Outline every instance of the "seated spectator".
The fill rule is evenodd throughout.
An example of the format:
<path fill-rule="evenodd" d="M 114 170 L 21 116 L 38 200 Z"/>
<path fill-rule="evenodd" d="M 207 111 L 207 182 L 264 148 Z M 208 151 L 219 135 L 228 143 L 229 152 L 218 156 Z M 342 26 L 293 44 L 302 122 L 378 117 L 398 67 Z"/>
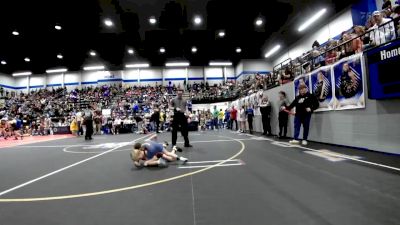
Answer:
<path fill-rule="evenodd" d="M 288 83 L 293 80 L 294 76 L 293 78 L 293 74 L 291 70 L 287 67 L 283 73 L 281 77 L 281 83 L 284 84 Z"/>

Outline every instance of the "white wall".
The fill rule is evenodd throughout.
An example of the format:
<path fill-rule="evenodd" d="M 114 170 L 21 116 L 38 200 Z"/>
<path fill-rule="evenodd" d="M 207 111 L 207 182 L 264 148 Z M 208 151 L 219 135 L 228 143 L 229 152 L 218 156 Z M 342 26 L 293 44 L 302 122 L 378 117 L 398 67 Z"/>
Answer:
<path fill-rule="evenodd" d="M 243 64 L 243 71 L 252 71 L 256 72 L 266 71 L 271 72 L 273 67 L 272 68 L 272 63 L 266 60 L 261 59 L 257 59 L 255 60 L 242 60 Z"/>
<path fill-rule="evenodd" d="M 47 83 L 48 89 L 51 89 L 52 87 L 57 88 L 57 87 L 61 87 L 63 82 L 63 74 L 48 74 L 47 77 Z"/>
<path fill-rule="evenodd" d="M 187 78 L 187 74 L 188 72 L 186 68 L 176 68 L 174 69 L 165 69 L 163 70 L 164 84 L 165 85 L 169 84 L 169 81 L 171 81 L 172 85 L 176 85 L 178 88 L 179 84 L 181 88 L 183 88 L 184 82 Z"/>
<path fill-rule="evenodd" d="M 148 85 L 154 86 L 156 81 L 158 85 L 162 84 L 162 69 L 160 68 L 150 68 L 148 69 L 141 69 L 140 72 L 140 81 L 141 85 Z"/>
<path fill-rule="evenodd" d="M 122 71 L 122 78 L 124 81 L 124 85 L 127 86 L 133 86 L 138 85 L 139 77 L 140 79 L 139 74 L 140 74 L 139 69 L 127 69 L 129 70 Z"/>
<path fill-rule="evenodd" d="M 37 89 L 44 88 L 46 84 L 46 75 L 34 75 L 30 77 L 29 86 L 31 90 L 33 89 Z"/>
<path fill-rule="evenodd" d="M 289 58 L 294 59 L 310 50 L 314 41 L 317 40 L 321 44 L 327 42 L 329 38 L 335 37 L 339 35 L 344 31 L 351 29 L 353 25 L 352 15 L 350 8 L 335 18 L 324 27 L 317 31 L 311 34 L 307 35 L 301 39 L 293 45 L 284 51 L 280 53 L 280 54 L 273 62 L 272 67 L 280 63 Z"/>
<path fill-rule="evenodd" d="M 188 76 L 189 80 L 188 83 L 191 84 L 204 82 L 204 74 L 203 67 L 193 67 L 188 69 Z"/>
<path fill-rule="evenodd" d="M 4 90 L 8 90 L 10 91 L 14 89 L 10 88 L 8 87 L 14 87 L 15 85 L 14 81 L 14 77 L 13 77 L 10 75 L 0 73 L 0 86 L 3 86 Z"/>
<path fill-rule="evenodd" d="M 236 66 L 235 71 L 235 73 L 236 77 L 240 75 L 243 71 L 243 63 L 242 61 Z M 241 77 L 240 77 L 236 80 L 239 82 L 241 82 L 243 78 Z"/>
<path fill-rule="evenodd" d="M 79 86 L 81 79 L 81 73 L 79 72 L 68 72 L 70 73 L 65 73 L 64 77 L 64 81 L 65 87 L 69 90 L 75 89 L 75 88 L 79 87 Z"/>
<path fill-rule="evenodd" d="M 205 73 L 206 81 L 210 84 L 208 85 L 212 86 L 215 84 L 219 84 L 223 82 L 224 80 L 223 73 L 223 67 L 206 67 L 205 69 Z"/>
<path fill-rule="evenodd" d="M 225 74 L 226 79 L 229 80 L 231 80 L 228 78 L 235 78 L 236 76 L 235 72 L 235 68 L 233 67 L 226 67 Z"/>

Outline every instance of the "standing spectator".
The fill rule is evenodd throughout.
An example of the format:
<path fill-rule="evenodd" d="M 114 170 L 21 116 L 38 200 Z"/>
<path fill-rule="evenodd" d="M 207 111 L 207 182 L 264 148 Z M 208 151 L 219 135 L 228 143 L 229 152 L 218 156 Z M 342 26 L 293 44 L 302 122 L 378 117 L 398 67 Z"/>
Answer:
<path fill-rule="evenodd" d="M 288 117 L 288 113 L 284 111 L 289 105 L 289 103 L 286 97 L 286 93 L 284 91 L 280 91 L 279 94 L 279 109 L 280 109 L 278 117 L 279 125 L 279 138 L 287 138 L 287 133 Z"/>
<path fill-rule="evenodd" d="M 235 122 L 235 127 L 237 131 L 238 129 L 237 115 L 237 111 L 233 105 L 230 112 L 230 120 L 231 130 L 233 130 L 233 122 Z"/>
<path fill-rule="evenodd" d="M 395 37 L 394 32 L 394 25 L 393 20 L 391 23 L 390 20 L 392 19 L 384 18 L 383 17 L 381 13 L 382 12 L 376 11 L 373 13 L 373 17 L 376 24 L 372 27 L 369 29 L 374 30 L 374 31 L 370 33 L 370 37 L 371 39 L 372 45 L 377 46 L 385 43 L 391 40 Z M 383 26 L 382 27 L 383 24 L 387 24 Z"/>
<path fill-rule="evenodd" d="M 290 110 L 296 106 L 296 113 L 294 123 L 294 140 L 290 141 L 291 144 L 299 144 L 299 137 L 301 125 L 303 125 L 303 139 L 302 144 L 307 145 L 309 130 L 310 121 L 312 113 L 315 110 L 319 107 L 318 101 L 315 96 L 309 93 L 306 84 L 299 84 L 299 94 L 287 108 L 285 109 Z"/>
<path fill-rule="evenodd" d="M 215 107 L 214 105 L 214 109 L 212 115 L 212 130 L 216 129 L 214 128 L 219 129 L 218 124 L 218 120 L 219 112 L 216 105 Z"/>
<path fill-rule="evenodd" d="M 0 93 L 1 97 L 3 97 L 4 91 L 4 89 L 1 85 L 0 88 Z"/>
<path fill-rule="evenodd" d="M 270 116 L 272 109 L 271 103 L 269 101 L 267 96 L 265 96 L 262 100 L 261 104 L 260 105 L 260 111 L 262 115 L 263 133 L 263 135 L 267 135 L 269 136 L 273 135 L 271 133 Z"/>
<path fill-rule="evenodd" d="M 224 128 L 224 118 L 225 114 L 222 110 L 221 108 L 218 115 L 218 124 L 220 128 Z"/>
<path fill-rule="evenodd" d="M 227 129 L 231 129 L 230 112 L 228 108 L 225 110 L 225 118 L 224 120 L 226 124 L 227 122 Z"/>
<path fill-rule="evenodd" d="M 253 125 L 254 111 L 251 105 L 249 105 L 246 111 L 247 119 L 249 127 L 249 133 L 252 134 L 253 134 Z"/>
<path fill-rule="evenodd" d="M 91 115 L 89 114 L 85 116 L 84 122 L 83 122 L 86 128 L 85 135 L 85 140 L 92 140 L 93 130 L 94 132 L 93 127 L 93 120 Z"/>
<path fill-rule="evenodd" d="M 158 108 L 155 108 L 152 116 L 152 119 L 155 127 L 156 133 L 159 133 L 160 121 L 160 113 Z"/>
<path fill-rule="evenodd" d="M 244 133 L 246 129 L 246 114 L 245 105 L 242 105 L 241 109 L 239 111 L 239 125 L 240 123 L 239 128 L 239 132 Z"/>
<path fill-rule="evenodd" d="M 162 132 L 164 129 L 165 116 L 165 112 L 164 114 L 163 110 L 160 111 L 159 119 L 160 123 L 160 128 Z"/>
<path fill-rule="evenodd" d="M 72 117 L 72 120 L 70 125 L 70 129 L 71 133 L 75 136 L 78 136 L 77 131 L 78 133 L 78 125 L 75 117 Z"/>
<path fill-rule="evenodd" d="M 98 110 L 97 112 L 96 110 L 94 118 L 95 128 L 95 135 L 97 135 L 101 134 L 101 128 L 103 121 L 103 119 L 101 114 Z"/>

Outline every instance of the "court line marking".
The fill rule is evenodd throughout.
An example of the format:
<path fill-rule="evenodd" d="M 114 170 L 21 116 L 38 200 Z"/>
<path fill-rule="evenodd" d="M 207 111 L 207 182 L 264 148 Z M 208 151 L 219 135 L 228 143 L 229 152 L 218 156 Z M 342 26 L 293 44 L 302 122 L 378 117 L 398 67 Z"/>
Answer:
<path fill-rule="evenodd" d="M 181 169 L 197 168 L 204 168 L 210 166 L 208 165 L 202 165 L 200 166 L 180 166 L 176 168 Z M 239 162 L 240 163 L 234 163 L 226 164 L 216 165 L 216 167 L 220 167 L 235 166 L 243 165 L 243 164 Z"/>
<path fill-rule="evenodd" d="M 207 171 L 212 169 L 224 163 L 229 160 L 233 160 L 245 151 L 245 145 L 242 141 L 238 140 L 237 141 L 241 146 L 241 148 L 236 154 L 225 160 L 216 164 L 208 166 L 208 167 L 191 172 L 180 175 L 173 177 L 137 185 L 130 186 L 121 188 L 113 189 L 103 191 L 93 192 L 78 194 L 58 196 L 47 197 L 27 198 L 0 198 L 0 202 L 29 202 L 44 201 L 59 200 L 79 198 L 94 196 L 102 195 L 137 189 L 141 188 L 155 185 L 187 177 Z M 228 137 L 233 140 L 235 139 Z"/>
<path fill-rule="evenodd" d="M 192 162 L 192 161 L 187 162 L 186 164 L 201 164 L 208 163 L 223 162 L 221 161 L 230 162 L 240 162 L 240 160 L 239 159 L 236 159 L 232 160 L 219 160 L 203 161 L 196 161 Z"/>
<path fill-rule="evenodd" d="M 39 177 L 26 182 L 11 188 L 4 191 L 0 192 L 0 196 L 2 196 L 13 191 L 21 188 L 38 181 L 53 175 L 61 172 L 68 169 L 86 162 L 106 154 L 119 148 L 124 146 L 118 146 L 109 150 L 96 155 L 85 159 L 75 163 L 59 169 L 55 171 L 51 172 Z M 141 137 L 130 142 L 128 143 L 132 143 L 138 140 L 154 135 L 155 134 L 150 134 L 143 137 Z"/>

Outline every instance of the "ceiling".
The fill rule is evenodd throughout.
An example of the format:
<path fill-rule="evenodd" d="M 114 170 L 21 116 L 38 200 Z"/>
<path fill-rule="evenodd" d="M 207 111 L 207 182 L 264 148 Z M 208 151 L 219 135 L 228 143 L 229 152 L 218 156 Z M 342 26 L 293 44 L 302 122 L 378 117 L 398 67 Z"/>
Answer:
<path fill-rule="evenodd" d="M 84 65 L 103 63 L 111 70 L 122 69 L 127 62 L 147 61 L 153 66 L 163 66 L 167 60 L 188 60 L 194 66 L 205 66 L 211 60 L 228 60 L 236 63 L 241 59 L 260 58 L 274 40 L 284 41 L 287 46 L 305 34 L 292 34 L 302 20 L 321 7 L 329 7 L 330 16 L 345 8 L 351 1 L 335 3 L 329 0 L 276 0 L 250 1 L 212 0 L 57 0 L 48 1 L 15 0 L 0 2 L 0 60 L 5 60 L 8 64 L 0 66 L 0 72 L 11 73 L 18 71 L 29 70 L 35 73 L 44 73 L 46 69 L 64 66 L 71 70 L 81 70 Z M 192 21 L 195 15 L 200 15 L 203 19 L 203 24 L 196 27 Z M 255 20 L 259 17 L 263 18 L 264 24 L 260 27 L 255 27 Z M 106 18 L 111 19 L 114 24 L 111 28 L 103 25 Z M 152 15 L 158 20 L 154 26 L 148 22 Z M 227 35 L 222 38 L 218 37 L 219 30 L 224 30 Z M 199 50 L 194 54 L 190 51 L 194 45 Z M 97 54 L 94 58 L 88 54 L 93 49 Z M 159 51 L 160 47 L 164 47 L 166 51 L 163 55 Z M 128 54 L 129 47 L 135 51 L 133 55 Z M 19 36 L 11 35 L 13 31 L 19 31 Z M 56 30 L 54 25 L 60 25 L 62 29 Z M 56 54 L 62 54 L 63 59 L 58 59 Z M 29 57 L 31 62 L 25 62 L 24 57 Z M 237 47 L 242 49 L 241 53 L 236 52 Z"/>

